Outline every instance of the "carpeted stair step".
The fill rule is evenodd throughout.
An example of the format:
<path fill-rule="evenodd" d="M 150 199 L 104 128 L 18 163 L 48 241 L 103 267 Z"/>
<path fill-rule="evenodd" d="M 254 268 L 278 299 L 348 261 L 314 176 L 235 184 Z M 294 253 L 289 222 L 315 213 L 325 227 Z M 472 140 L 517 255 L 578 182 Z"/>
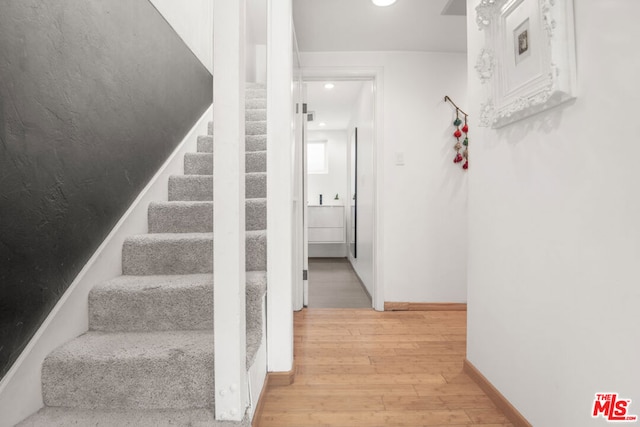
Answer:
<path fill-rule="evenodd" d="M 247 109 L 245 113 L 245 119 L 248 121 L 266 121 L 267 117 L 266 109 Z"/>
<path fill-rule="evenodd" d="M 266 173 L 262 172 L 255 173 L 246 173 L 245 188 L 245 198 L 267 198 L 267 190 L 266 186 L 267 182 L 267 178 Z"/>
<path fill-rule="evenodd" d="M 246 223 L 246 230 L 265 230 L 267 227 L 267 202 L 266 198 L 256 198 L 254 199 L 246 199 L 245 209 Z"/>
<path fill-rule="evenodd" d="M 211 329 L 213 325 L 213 279 L 211 274 L 190 274 L 186 275 L 150 276 L 121 276 L 97 285 L 89 293 L 89 330 L 116 332 L 183 330 L 196 330 Z"/>
<path fill-rule="evenodd" d="M 213 153 L 213 137 L 211 132 L 209 135 L 201 135 L 197 137 L 197 152 L 204 153 Z"/>
<path fill-rule="evenodd" d="M 262 151 L 266 150 L 266 135 L 247 135 L 245 138 L 245 149 L 247 152 L 252 151 Z M 213 137 L 210 135 L 202 135 L 198 136 L 197 143 L 197 153 L 213 153 Z"/>
<path fill-rule="evenodd" d="M 158 275 L 205 274 L 213 272 L 213 233 L 160 233 L 132 236 L 126 239 L 123 245 L 122 258 L 122 267 L 123 275 L 141 276 Z M 262 230 L 246 231 L 246 271 L 266 270 L 266 231 Z"/>
<path fill-rule="evenodd" d="M 163 426 L 226 427 L 248 427 L 252 424 L 248 418 L 241 422 L 215 421 L 212 409 L 154 410 L 128 409 L 114 410 L 44 407 L 37 413 L 17 425 L 17 427 L 57 427 L 80 426 L 105 427 L 154 427 Z"/>
<path fill-rule="evenodd" d="M 149 233 L 200 233 L 213 231 L 213 201 L 172 201 L 170 202 L 153 202 L 149 205 L 148 214 Z M 259 230 L 266 229 L 266 199 L 246 199 L 245 206 L 246 230 Z"/>
<path fill-rule="evenodd" d="M 122 276 L 102 283 L 94 287 L 89 294 L 89 329 L 93 331 L 112 332 L 145 332 L 175 330 L 210 330 L 213 326 L 213 276 L 209 274 L 189 275 L 145 276 Z M 246 281 L 246 314 L 247 336 L 261 334 L 262 324 L 262 297 L 266 290 L 266 272 L 247 272 Z M 249 356 L 254 357 L 256 349 L 246 351 Z"/>
<path fill-rule="evenodd" d="M 213 153 L 198 153 L 200 152 L 192 153 L 193 152 L 184 154 L 184 175 L 213 175 Z"/>
<path fill-rule="evenodd" d="M 267 94 L 266 90 L 265 88 L 257 87 L 251 87 L 247 86 L 245 90 L 245 98 L 246 100 L 255 99 L 262 99 L 266 98 Z"/>
<path fill-rule="evenodd" d="M 139 333 L 110 333 L 90 332 L 75 339 L 52 352 L 44 361 L 42 371 L 43 396 L 45 405 L 58 407 L 93 408 L 139 408 L 144 409 L 165 408 L 169 409 L 210 408 L 214 405 L 214 339 L 211 331 L 166 331 Z"/>
<path fill-rule="evenodd" d="M 259 271 L 266 270 L 267 253 L 266 236 L 266 230 L 258 230 L 256 231 L 246 231 L 246 271 Z"/>
<path fill-rule="evenodd" d="M 267 101 L 266 96 L 263 98 L 256 98 L 246 99 L 245 106 L 246 109 L 266 109 L 267 107 Z"/>
<path fill-rule="evenodd" d="M 169 201 L 209 201 L 213 200 L 213 175 L 173 175 L 169 177 L 169 185 L 168 189 Z"/>
<path fill-rule="evenodd" d="M 248 135 L 265 135 L 267 132 L 267 128 L 266 121 L 247 121 L 245 127 L 245 133 L 248 137 Z"/>
<path fill-rule="evenodd" d="M 265 151 L 267 148 L 267 139 L 266 135 L 248 135 L 245 139 L 245 148 L 246 152 L 261 151 Z"/>
<path fill-rule="evenodd" d="M 172 201 L 168 202 L 151 202 L 148 209 L 148 217 L 149 233 L 200 233 L 213 231 L 213 201 Z"/>
<path fill-rule="evenodd" d="M 186 153 L 184 159 L 184 171 L 185 175 L 213 175 L 213 157 L 212 153 Z M 245 153 L 246 159 L 245 166 L 246 172 L 266 172 L 266 151 L 253 151 Z"/>
<path fill-rule="evenodd" d="M 246 366 L 250 367 L 253 363 L 256 354 L 262 341 L 262 332 L 263 324 L 262 320 L 263 312 L 263 301 L 266 290 L 267 279 L 265 271 L 248 271 L 246 274 L 246 322 L 247 332 L 246 336 L 247 346 L 247 355 Z"/>
<path fill-rule="evenodd" d="M 213 200 L 213 175 L 174 175 L 169 177 L 169 201 L 209 201 Z M 246 173 L 245 184 L 245 198 L 266 198 L 266 172 L 255 172 L 253 173 Z"/>
<path fill-rule="evenodd" d="M 213 252 L 212 233 L 163 233 L 159 234 L 148 234 L 132 236 L 125 239 L 122 252 L 122 275 L 164 275 L 187 274 L 204 274 L 213 272 L 212 256 Z"/>
<path fill-rule="evenodd" d="M 254 151 L 250 152 L 245 152 L 245 173 L 262 172 L 266 172 L 267 168 L 267 164 L 266 163 L 267 159 L 267 155 L 266 151 Z"/>

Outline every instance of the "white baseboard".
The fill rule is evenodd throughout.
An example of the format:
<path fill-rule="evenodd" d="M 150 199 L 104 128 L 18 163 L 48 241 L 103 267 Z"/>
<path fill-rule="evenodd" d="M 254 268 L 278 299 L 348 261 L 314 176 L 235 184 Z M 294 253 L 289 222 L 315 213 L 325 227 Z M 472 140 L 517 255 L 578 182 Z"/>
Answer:
<path fill-rule="evenodd" d="M 66 291 L 0 383 L 0 427 L 10 427 L 39 410 L 43 405 L 41 382 L 41 369 L 43 360 L 51 351 L 88 330 L 88 293 L 95 284 L 114 278 L 121 274 L 121 254 L 123 241 L 127 236 L 148 233 L 147 210 L 150 201 L 168 201 L 168 176 L 184 172 L 183 153 L 196 151 L 198 135 L 206 135 L 208 123 L 212 117 L 212 107 L 210 106 L 121 218 Z"/>

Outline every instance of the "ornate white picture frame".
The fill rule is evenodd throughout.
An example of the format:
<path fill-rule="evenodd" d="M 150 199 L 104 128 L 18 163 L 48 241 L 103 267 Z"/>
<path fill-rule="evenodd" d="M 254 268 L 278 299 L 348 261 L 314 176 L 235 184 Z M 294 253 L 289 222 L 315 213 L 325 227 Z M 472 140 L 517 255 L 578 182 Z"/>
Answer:
<path fill-rule="evenodd" d="M 481 51 L 475 67 L 481 80 L 487 87 L 487 102 L 481 106 L 480 126 L 498 128 L 563 103 L 575 97 L 576 75 L 573 0 L 481 0 L 476 9 L 478 26 L 485 31 L 485 46 Z"/>

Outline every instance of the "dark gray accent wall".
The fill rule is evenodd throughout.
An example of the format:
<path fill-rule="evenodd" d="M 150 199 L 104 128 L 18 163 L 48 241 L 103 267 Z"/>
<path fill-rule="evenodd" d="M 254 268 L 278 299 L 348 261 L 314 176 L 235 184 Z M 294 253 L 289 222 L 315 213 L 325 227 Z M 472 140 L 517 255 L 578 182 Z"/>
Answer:
<path fill-rule="evenodd" d="M 212 101 L 212 76 L 151 4 L 146 0 L 1 0 L 0 5 L 0 372 L 3 376 L 55 304 L 125 211 Z"/>

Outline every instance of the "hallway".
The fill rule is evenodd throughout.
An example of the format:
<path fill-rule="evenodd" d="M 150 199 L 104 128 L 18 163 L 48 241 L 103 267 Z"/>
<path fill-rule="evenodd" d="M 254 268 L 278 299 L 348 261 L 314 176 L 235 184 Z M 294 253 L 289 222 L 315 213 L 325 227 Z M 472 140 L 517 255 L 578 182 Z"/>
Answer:
<path fill-rule="evenodd" d="M 271 388 L 264 394 L 262 415 L 257 425 L 261 427 L 320 426 L 512 426 L 478 386 L 462 370 L 466 344 L 466 312 L 376 312 L 371 310 L 321 309 L 306 309 L 295 314 L 295 383 L 289 386 Z"/>
<path fill-rule="evenodd" d="M 353 269 L 349 261 L 345 258 L 309 258 L 309 308 L 372 308 L 371 298 L 367 293 Z"/>

